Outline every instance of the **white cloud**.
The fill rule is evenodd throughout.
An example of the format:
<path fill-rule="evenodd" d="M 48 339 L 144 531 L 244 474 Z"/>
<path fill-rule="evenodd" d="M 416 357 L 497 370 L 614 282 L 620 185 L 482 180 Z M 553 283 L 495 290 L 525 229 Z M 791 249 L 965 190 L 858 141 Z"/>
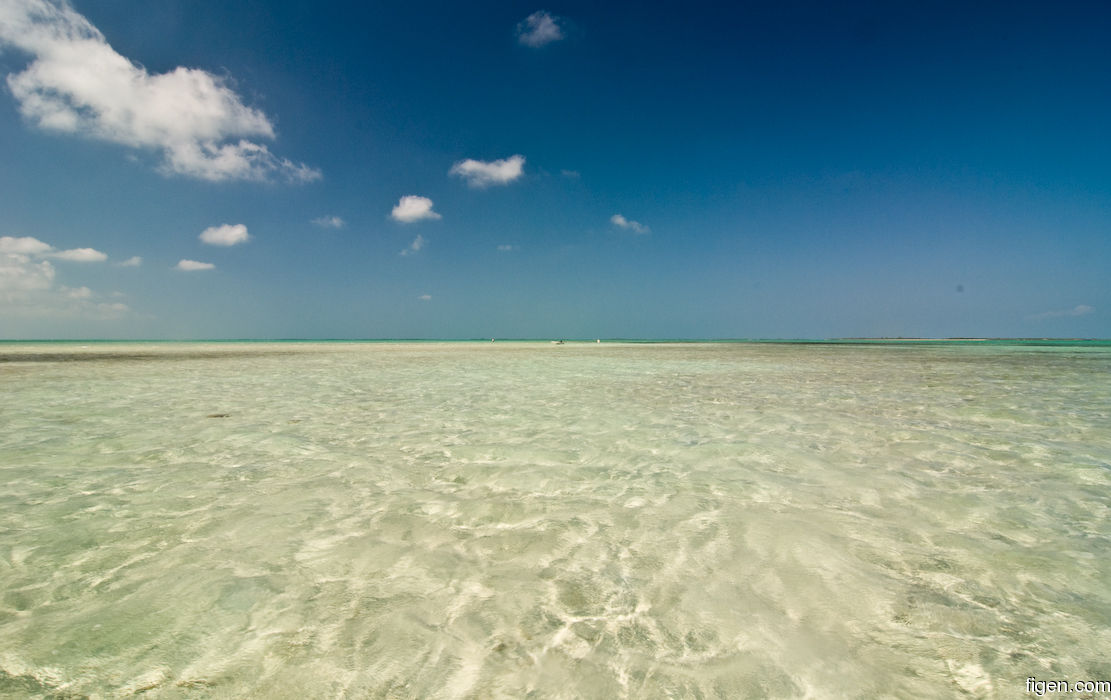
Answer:
<path fill-rule="evenodd" d="M 418 300 L 425 301 L 430 301 L 432 298 L 432 296 L 428 294 L 423 294 L 419 296 L 418 295 Z"/>
<path fill-rule="evenodd" d="M 7 76 L 8 87 L 18 102 L 22 116 L 30 123 L 44 129 L 75 134 L 161 153 L 163 171 L 212 181 L 284 179 L 295 183 L 320 179 L 320 170 L 273 155 L 266 146 L 242 137 L 275 139 L 274 126 L 262 111 L 246 106 L 223 78 L 199 69 L 179 67 L 165 73 L 155 75 L 113 50 L 100 31 L 64 0 L 4 0 L 0 5 L 0 44 L 8 44 L 31 55 L 32 61 L 24 71 Z"/>
<path fill-rule="evenodd" d="M 126 304 L 119 302 L 103 302 L 95 305 L 95 310 L 99 313 L 101 318 L 116 318 L 131 310 Z"/>
<path fill-rule="evenodd" d="M 1075 317 L 1087 315 L 1095 311 L 1094 307 L 1082 304 L 1070 309 L 1051 311 L 1036 314 L 1029 316 L 1030 319 L 1037 320 L 1042 320 L 1051 318 L 1070 317 Z"/>
<path fill-rule="evenodd" d="M 614 225 L 625 230 L 630 230 L 638 234 L 645 234 L 650 233 L 649 227 L 643 225 L 639 222 L 627 219 L 620 214 L 615 214 L 610 218 L 610 222 Z"/>
<path fill-rule="evenodd" d="M 518 154 L 505 159 L 485 162 L 472 159 L 468 159 L 455 163 L 450 170 L 449 174 L 463 177 L 470 186 L 480 188 L 495 184 L 502 185 L 507 184 L 519 178 L 522 174 L 525 157 Z"/>
<path fill-rule="evenodd" d="M 139 256 L 134 256 L 126 260 L 116 263 L 117 266 L 128 267 L 139 267 L 142 263 L 142 258 Z"/>
<path fill-rule="evenodd" d="M 398 204 L 391 211 L 391 218 L 402 223 L 411 223 L 423 220 L 437 220 L 442 218 L 440 214 L 433 211 L 433 201 L 425 197 L 414 195 L 401 196 Z"/>
<path fill-rule="evenodd" d="M 91 248 L 77 248 L 50 253 L 49 256 L 58 259 L 77 262 L 101 262 L 107 260 L 107 255 L 104 253 Z"/>
<path fill-rule="evenodd" d="M 162 168 L 163 173 L 181 174 L 215 182 L 229 180 L 268 181 L 277 176 L 289 183 L 304 183 L 320 179 L 322 175 L 319 170 L 272 155 L 267 146 L 240 139 L 238 143 L 193 142 L 177 145 L 167 150 Z"/>
<path fill-rule="evenodd" d="M 33 261 L 30 256 L 18 253 L 0 252 L 0 301 L 12 302 L 16 301 L 28 292 L 49 290 L 52 286 L 56 273 L 54 268 L 49 261 Z"/>
<path fill-rule="evenodd" d="M 563 169 L 561 171 L 561 175 L 567 178 L 572 179 L 580 179 L 582 174 L 575 170 Z"/>
<path fill-rule="evenodd" d="M 76 299 L 90 299 L 93 295 L 92 291 L 87 287 L 82 286 L 78 288 L 72 288 L 62 287 L 61 289 L 69 298 Z"/>
<path fill-rule="evenodd" d="M 347 224 L 340 216 L 329 215 L 316 218 L 311 223 L 324 228 L 333 228 L 337 229 L 342 228 Z"/>
<path fill-rule="evenodd" d="M 83 262 L 101 262 L 107 259 L 107 255 L 92 248 L 80 248 L 58 251 L 52 246 L 32 237 L 18 237 L 2 236 L 0 240 L 0 254 L 7 253 L 48 257 L 70 261 Z"/>
<path fill-rule="evenodd" d="M 4 236 L 0 238 L 0 253 L 13 253 L 33 255 L 38 254 L 45 254 L 52 251 L 53 247 L 32 237 L 18 237 Z"/>
<path fill-rule="evenodd" d="M 541 9 L 533 13 L 517 25 L 516 31 L 519 43 L 533 48 L 537 48 L 562 39 L 566 36 L 561 25 L 562 20 Z"/>
<path fill-rule="evenodd" d="M 502 244 L 497 246 L 497 250 L 501 252 L 506 252 L 518 250 L 519 247 L 517 245 L 507 244 Z"/>
<path fill-rule="evenodd" d="M 0 316 L 42 317 L 106 319 L 117 318 L 129 310 L 126 305 L 98 302 L 96 293 L 87 287 L 55 286 L 57 271 L 48 258 L 57 258 L 82 261 L 99 261 L 105 258 L 104 254 L 89 248 L 57 251 L 50 245 L 31 237 L 5 237 L 0 237 Z"/>
<path fill-rule="evenodd" d="M 406 256 L 418 253 L 425 245 L 425 240 L 422 235 L 417 235 L 410 246 L 400 251 L 400 255 Z"/>
<path fill-rule="evenodd" d="M 215 268 L 214 264 L 205 262 L 201 262 L 187 259 L 181 259 L 175 267 L 179 270 L 186 271 L 191 271 L 210 270 Z"/>
<path fill-rule="evenodd" d="M 210 245 L 223 246 L 227 247 L 247 242 L 250 238 L 247 227 L 242 224 L 223 224 L 223 225 L 206 228 L 198 237 L 202 242 Z"/>

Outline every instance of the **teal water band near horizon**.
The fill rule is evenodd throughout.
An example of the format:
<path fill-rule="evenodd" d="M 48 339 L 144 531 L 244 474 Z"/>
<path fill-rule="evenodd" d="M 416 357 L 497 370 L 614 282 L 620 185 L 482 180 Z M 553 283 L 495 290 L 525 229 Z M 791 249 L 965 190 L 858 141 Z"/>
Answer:
<path fill-rule="evenodd" d="M 941 345 L 1048 346 L 1101 347 L 1111 345 L 1111 339 L 1091 338 L 879 338 L 771 339 L 669 338 L 648 339 L 642 338 L 554 338 L 465 338 L 461 339 L 435 338 L 327 338 L 323 339 L 303 338 L 257 339 L 248 338 L 172 339 L 0 339 L 0 344 L 116 344 L 130 343 L 143 344 L 176 343 L 207 344 L 264 343 L 485 343 L 495 342 L 534 343 L 548 343 L 561 340 L 567 343 L 686 344 L 804 344 L 827 345 Z"/>

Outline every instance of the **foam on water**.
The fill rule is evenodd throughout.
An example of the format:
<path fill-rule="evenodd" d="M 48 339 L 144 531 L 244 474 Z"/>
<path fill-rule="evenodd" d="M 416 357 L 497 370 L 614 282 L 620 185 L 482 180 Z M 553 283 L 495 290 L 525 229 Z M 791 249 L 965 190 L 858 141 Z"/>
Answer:
<path fill-rule="evenodd" d="M 548 344 L 144 344 L 0 347 L 0 695 L 288 697 L 1010 697 L 1022 695 L 1026 678 L 1111 680 L 1111 349 L 1099 348 Z"/>

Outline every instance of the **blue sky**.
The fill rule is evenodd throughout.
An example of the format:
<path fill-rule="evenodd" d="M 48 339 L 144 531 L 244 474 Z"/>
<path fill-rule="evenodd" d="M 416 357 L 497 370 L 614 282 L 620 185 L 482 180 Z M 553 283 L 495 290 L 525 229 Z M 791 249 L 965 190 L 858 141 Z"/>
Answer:
<path fill-rule="evenodd" d="M 1111 337 L 1111 6 L 1102 2 L 888 3 L 431 3 L 184 2 L 0 0 L 0 338 L 289 338 L 1023 336 Z"/>

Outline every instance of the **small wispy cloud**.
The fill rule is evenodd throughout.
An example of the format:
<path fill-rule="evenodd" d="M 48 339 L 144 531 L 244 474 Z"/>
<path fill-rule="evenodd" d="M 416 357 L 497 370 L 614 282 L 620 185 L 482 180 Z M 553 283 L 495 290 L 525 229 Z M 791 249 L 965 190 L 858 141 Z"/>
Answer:
<path fill-rule="evenodd" d="M 418 300 L 425 301 L 430 301 L 432 298 L 432 296 L 428 294 L 423 294 L 419 296 L 418 295 Z"/>
<path fill-rule="evenodd" d="M 516 32 L 519 43 L 532 48 L 538 48 L 565 38 L 565 33 L 562 25 L 565 21 L 544 10 L 540 10 L 532 13 L 517 25 Z"/>
<path fill-rule="evenodd" d="M 399 252 L 401 256 L 407 256 L 419 253 L 426 244 L 425 240 L 422 235 L 417 235 L 416 237 L 408 247 Z"/>
<path fill-rule="evenodd" d="M 523 166 L 526 161 L 525 157 L 520 154 L 516 154 L 507 158 L 487 162 L 471 159 L 465 159 L 454 164 L 448 174 L 464 178 L 471 187 L 482 188 L 492 185 L 505 185 L 521 177 L 523 173 Z"/>
<path fill-rule="evenodd" d="M 519 249 L 519 246 L 511 244 L 502 244 L 497 246 L 497 250 L 500 252 L 509 252 L 514 251 Z"/>
<path fill-rule="evenodd" d="M 196 261 L 188 259 L 182 259 L 176 264 L 176 269 L 184 271 L 195 271 L 210 270 L 215 268 L 215 265 L 211 263 Z"/>
<path fill-rule="evenodd" d="M 139 256 L 134 256 L 126 260 L 116 263 L 117 266 L 124 267 L 136 267 L 141 266 L 142 262 L 142 258 Z"/>
<path fill-rule="evenodd" d="M 581 178 L 581 173 L 575 170 L 563 169 L 561 171 L 561 175 L 569 179 L 576 179 L 576 180 Z"/>
<path fill-rule="evenodd" d="M 393 219 L 402 223 L 412 223 L 423 220 L 437 220 L 442 218 L 440 214 L 433 210 L 433 201 L 426 197 L 414 195 L 401 196 L 398 204 L 393 208 L 390 215 Z"/>
<path fill-rule="evenodd" d="M 622 214 L 615 214 L 610 217 L 610 222 L 615 226 L 622 229 L 631 231 L 638 234 L 646 234 L 650 233 L 650 228 L 636 221 L 627 219 Z"/>
<path fill-rule="evenodd" d="M 48 255 L 53 258 L 75 262 L 102 262 L 107 259 L 107 255 L 100 251 L 90 248 L 78 248 L 49 253 Z"/>
<path fill-rule="evenodd" d="M 1077 317 L 1087 315 L 1093 313 L 1095 309 L 1091 306 L 1082 304 L 1069 309 L 1044 312 L 1027 316 L 1032 320 L 1040 320 L 1065 317 Z"/>
<path fill-rule="evenodd" d="M 72 288 L 62 287 L 61 291 L 67 296 L 72 299 L 90 299 L 93 295 L 92 290 L 87 287 L 83 286 L 78 288 Z"/>
<path fill-rule="evenodd" d="M 244 243 L 250 240 L 247 227 L 242 224 L 223 224 L 223 225 L 206 228 L 198 237 L 205 244 L 228 247 Z"/>
<path fill-rule="evenodd" d="M 306 182 L 321 178 L 320 170 L 273 155 L 266 146 L 248 139 L 275 139 L 272 121 L 260 110 L 247 106 L 230 86 L 228 79 L 196 68 L 179 67 L 156 75 L 112 49 L 102 33 L 65 0 L 5 0 L 0 7 L 0 44 L 10 45 L 30 55 L 32 60 L 24 71 L 7 76 L 7 85 L 27 123 L 46 130 L 83 136 L 161 154 L 161 171 L 212 181 L 240 180 Z"/>
<path fill-rule="evenodd" d="M 346 223 L 341 217 L 332 215 L 325 215 L 312 220 L 312 224 L 325 228 L 330 228 L 339 229 L 345 227 Z"/>

